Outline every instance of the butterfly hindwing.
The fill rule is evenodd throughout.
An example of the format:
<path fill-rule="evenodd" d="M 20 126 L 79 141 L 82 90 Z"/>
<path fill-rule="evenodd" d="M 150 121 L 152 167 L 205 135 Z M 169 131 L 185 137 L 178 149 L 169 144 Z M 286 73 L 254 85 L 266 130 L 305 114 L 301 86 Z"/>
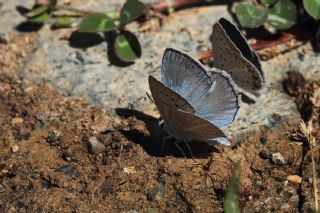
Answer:
<path fill-rule="evenodd" d="M 217 127 L 208 121 L 197 116 L 197 115 L 177 109 L 174 115 L 170 124 L 172 128 L 174 128 L 176 132 L 185 137 L 190 139 L 203 141 L 210 142 L 212 139 L 221 137 L 224 138 L 226 137 L 222 131 Z"/>

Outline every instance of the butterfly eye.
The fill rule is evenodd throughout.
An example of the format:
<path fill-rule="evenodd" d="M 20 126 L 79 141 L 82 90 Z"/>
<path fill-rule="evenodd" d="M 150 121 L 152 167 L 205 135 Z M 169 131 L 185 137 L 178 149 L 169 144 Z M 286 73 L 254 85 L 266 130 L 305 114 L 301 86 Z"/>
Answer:
<path fill-rule="evenodd" d="M 165 122 L 162 120 L 161 121 L 160 120 L 158 124 L 163 130 Z"/>

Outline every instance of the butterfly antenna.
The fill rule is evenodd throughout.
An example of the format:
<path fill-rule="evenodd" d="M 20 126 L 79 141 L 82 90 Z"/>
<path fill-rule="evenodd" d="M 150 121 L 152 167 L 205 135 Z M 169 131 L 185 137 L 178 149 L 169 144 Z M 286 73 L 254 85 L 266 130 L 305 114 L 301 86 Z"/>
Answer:
<path fill-rule="evenodd" d="M 155 103 L 153 99 L 151 97 L 147 91 L 146 93 L 147 97 L 149 98 L 152 103 Z"/>

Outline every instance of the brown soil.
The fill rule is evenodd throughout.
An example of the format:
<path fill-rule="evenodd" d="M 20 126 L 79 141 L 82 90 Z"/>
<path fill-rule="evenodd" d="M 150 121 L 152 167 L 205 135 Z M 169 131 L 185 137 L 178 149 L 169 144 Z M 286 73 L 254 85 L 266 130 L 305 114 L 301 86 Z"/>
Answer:
<path fill-rule="evenodd" d="M 184 159 L 181 153 L 168 141 L 162 150 L 162 131 L 155 127 L 158 120 L 141 112 L 123 109 L 116 112 L 122 116 L 122 125 L 115 125 L 111 117 L 101 109 L 91 107 L 82 101 L 61 95 L 47 84 L 39 85 L 29 84 L 15 75 L 24 60 L 23 48 L 13 52 L 12 42 L 0 45 L 3 59 L 0 80 L 0 208 L 5 212 L 136 212 L 202 212 L 222 212 L 223 201 L 233 163 L 241 159 L 241 194 L 240 198 L 242 212 L 307 212 L 313 209 L 311 157 L 305 145 L 293 141 L 290 136 L 297 129 L 297 125 L 279 121 L 276 132 L 265 131 L 261 135 L 253 136 L 231 147 L 220 147 L 213 148 L 200 144 L 190 144 L 195 159 L 190 158 Z M 308 97 L 320 84 L 307 82 L 297 85 L 291 76 L 284 86 L 291 91 L 302 114 L 306 108 L 301 106 L 310 104 Z M 91 154 L 88 147 L 88 138 L 96 136 L 106 147 L 106 150 L 99 154 Z M 275 163 L 267 156 L 279 152 L 286 161 L 284 165 Z M 285 181 L 289 175 L 298 175 L 302 177 L 302 184 L 295 184 Z M 32 40 L 32 36 L 27 42 L 25 37 L 16 37 L 14 43 L 19 43 L 27 49 Z M 315 123 L 319 122 L 319 113 L 312 109 L 308 119 L 316 116 Z M 315 125 L 314 133 L 320 126 Z M 317 162 L 320 155 L 315 153 Z M 182 147 L 188 155 L 186 147 Z"/>

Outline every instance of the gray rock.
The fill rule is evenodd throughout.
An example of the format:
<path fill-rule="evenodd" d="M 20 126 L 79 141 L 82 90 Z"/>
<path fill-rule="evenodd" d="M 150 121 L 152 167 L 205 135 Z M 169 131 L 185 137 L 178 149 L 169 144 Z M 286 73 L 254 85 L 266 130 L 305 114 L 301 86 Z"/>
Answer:
<path fill-rule="evenodd" d="M 47 142 L 52 144 L 57 142 L 58 140 L 59 135 L 60 137 L 60 133 L 58 131 L 54 130 L 50 131 L 49 130 L 47 138 Z"/>
<path fill-rule="evenodd" d="M 285 165 L 286 163 L 286 162 L 282 155 L 280 154 L 282 153 L 273 153 L 272 156 L 272 162 L 277 165 Z"/>
<path fill-rule="evenodd" d="M 163 200 L 165 193 L 165 188 L 163 184 L 161 184 L 153 188 L 151 192 L 148 194 L 148 198 L 149 200 L 154 202 L 155 201 L 159 201 Z"/>
<path fill-rule="evenodd" d="M 79 170 L 71 165 L 64 165 L 66 166 L 62 166 L 57 169 L 56 170 L 56 171 L 61 172 L 71 177 L 73 177 L 77 178 L 81 175 L 80 174 Z"/>
<path fill-rule="evenodd" d="M 269 151 L 265 150 L 263 150 L 260 152 L 260 156 L 264 159 L 272 159 L 273 153 Z"/>
<path fill-rule="evenodd" d="M 88 143 L 89 151 L 93 154 L 99 154 L 104 151 L 105 151 L 106 148 L 105 145 L 100 142 L 95 136 L 89 138 Z"/>

